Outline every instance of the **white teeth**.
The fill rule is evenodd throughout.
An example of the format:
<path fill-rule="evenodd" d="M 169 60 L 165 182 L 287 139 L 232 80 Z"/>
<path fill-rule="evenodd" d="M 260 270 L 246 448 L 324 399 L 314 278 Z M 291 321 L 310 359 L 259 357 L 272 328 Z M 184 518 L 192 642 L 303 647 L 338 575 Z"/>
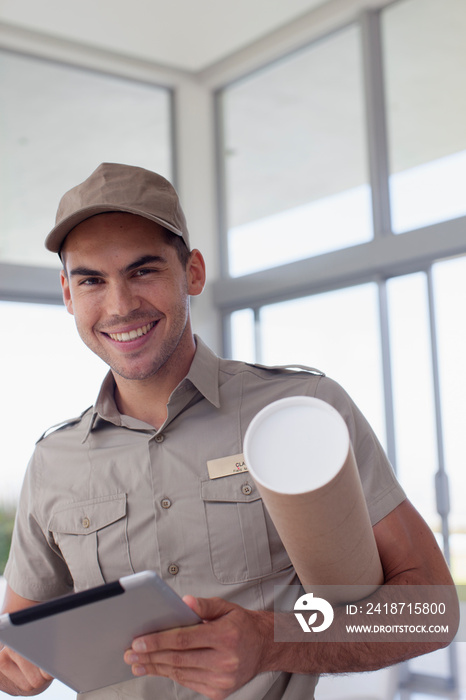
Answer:
<path fill-rule="evenodd" d="M 127 342 L 142 336 L 148 333 L 155 324 L 154 322 L 136 329 L 129 331 L 131 332 L 115 333 L 116 334 L 110 333 L 108 334 L 111 339 L 121 342 Z"/>

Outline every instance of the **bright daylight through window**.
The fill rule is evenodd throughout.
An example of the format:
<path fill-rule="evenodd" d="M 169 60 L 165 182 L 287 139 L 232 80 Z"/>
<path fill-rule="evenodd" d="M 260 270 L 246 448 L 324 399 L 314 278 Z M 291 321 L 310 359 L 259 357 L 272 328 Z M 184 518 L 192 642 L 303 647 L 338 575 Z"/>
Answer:
<path fill-rule="evenodd" d="M 0 191 L 0 220 L 1 224 L 0 261 L 19 264 L 51 266 L 59 263 L 43 246 L 44 235 L 52 226 L 57 203 L 64 191 L 81 181 L 102 162 L 123 162 L 156 170 L 167 177 L 171 177 L 170 92 L 158 87 L 0 51 L 0 79 L 1 113 L 0 145 L 2 177 Z"/>
<path fill-rule="evenodd" d="M 458 497 L 465 489 L 462 455 L 465 451 L 460 400 L 466 390 L 463 360 L 466 350 L 466 327 L 457 318 L 458 301 L 465 297 L 466 257 L 449 260 L 442 253 L 443 232 L 438 228 L 437 254 L 415 263 L 404 261 L 411 273 L 380 260 L 381 275 L 364 278 L 351 261 L 346 272 L 339 256 L 340 280 L 333 291 L 331 281 L 309 297 L 304 282 L 298 299 L 278 293 L 258 294 L 253 274 L 245 283 L 259 298 L 249 309 L 244 301 L 231 315 L 231 350 L 234 357 L 275 364 L 295 362 L 315 366 L 341 382 L 365 413 L 393 459 L 403 485 L 450 555 L 455 580 L 466 584 L 466 519 Z M 377 55 L 363 55 L 363 31 L 375 32 L 373 23 L 360 24 L 338 32 L 224 89 L 221 98 L 224 142 L 225 202 L 224 221 L 229 253 L 229 275 L 233 278 L 304 258 L 317 256 L 371 241 L 373 237 L 366 144 L 370 142 L 363 104 L 372 97 L 363 70 L 363 61 L 376 62 Z M 392 228 L 375 234 L 403 244 L 413 230 L 466 216 L 466 140 L 466 91 L 463 87 L 466 70 L 466 4 L 460 0 L 401 0 L 386 5 L 378 14 L 378 36 L 364 43 L 373 52 L 378 45 L 386 113 L 369 109 L 367 119 L 380 119 L 386 127 L 386 158 L 376 162 L 385 182 Z M 450 492 L 450 511 L 445 512 L 447 478 Z M 322 257 L 322 267 L 333 275 L 332 265 Z M 348 260 L 355 261 L 358 247 L 348 252 Z M 466 242 L 457 252 L 466 252 Z"/>
<path fill-rule="evenodd" d="M 360 34 L 358 26 L 352 26 L 224 90 L 220 96 L 223 121 L 226 188 L 226 214 L 228 233 L 229 271 L 233 277 L 369 240 L 372 236 L 370 192 L 368 181 Z M 283 246 L 283 231 L 288 245 Z"/>

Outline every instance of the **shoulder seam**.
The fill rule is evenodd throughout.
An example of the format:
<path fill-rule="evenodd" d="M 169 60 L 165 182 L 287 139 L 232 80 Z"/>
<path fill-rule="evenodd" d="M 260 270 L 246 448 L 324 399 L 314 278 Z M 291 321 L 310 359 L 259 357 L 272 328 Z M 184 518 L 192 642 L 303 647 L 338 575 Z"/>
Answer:
<path fill-rule="evenodd" d="M 43 433 L 36 442 L 37 444 L 50 435 L 58 431 L 79 423 L 83 418 L 94 406 L 89 406 L 77 417 L 65 420 L 49 427 Z"/>
<path fill-rule="evenodd" d="M 275 371 L 287 373 L 291 375 L 301 372 L 305 372 L 304 373 L 322 377 L 326 376 L 324 372 L 316 368 L 300 364 L 272 365 L 265 365 L 258 363 L 243 363 L 246 370 L 249 368 L 256 368 L 268 371 Z"/>

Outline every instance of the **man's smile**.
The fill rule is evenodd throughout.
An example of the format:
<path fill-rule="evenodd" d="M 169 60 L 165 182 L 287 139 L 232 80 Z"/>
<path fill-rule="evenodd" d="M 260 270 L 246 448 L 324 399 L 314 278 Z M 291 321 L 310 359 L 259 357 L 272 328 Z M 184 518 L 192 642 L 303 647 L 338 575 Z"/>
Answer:
<path fill-rule="evenodd" d="M 113 333 L 106 333 L 112 340 L 120 342 L 128 342 L 136 339 L 145 335 L 155 326 L 157 322 L 153 320 L 153 322 L 132 330 L 123 332 Z"/>

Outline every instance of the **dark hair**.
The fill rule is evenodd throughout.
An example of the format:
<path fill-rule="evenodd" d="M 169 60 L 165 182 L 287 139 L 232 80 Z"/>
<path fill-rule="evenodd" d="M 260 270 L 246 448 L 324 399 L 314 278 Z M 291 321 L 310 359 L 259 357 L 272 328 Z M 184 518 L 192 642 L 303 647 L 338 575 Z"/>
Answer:
<path fill-rule="evenodd" d="M 191 252 L 188 248 L 183 239 L 180 235 L 173 233 L 167 229 L 161 228 L 163 233 L 165 242 L 169 245 L 175 248 L 178 258 L 184 269 L 186 269 L 187 264 L 190 257 Z"/>

